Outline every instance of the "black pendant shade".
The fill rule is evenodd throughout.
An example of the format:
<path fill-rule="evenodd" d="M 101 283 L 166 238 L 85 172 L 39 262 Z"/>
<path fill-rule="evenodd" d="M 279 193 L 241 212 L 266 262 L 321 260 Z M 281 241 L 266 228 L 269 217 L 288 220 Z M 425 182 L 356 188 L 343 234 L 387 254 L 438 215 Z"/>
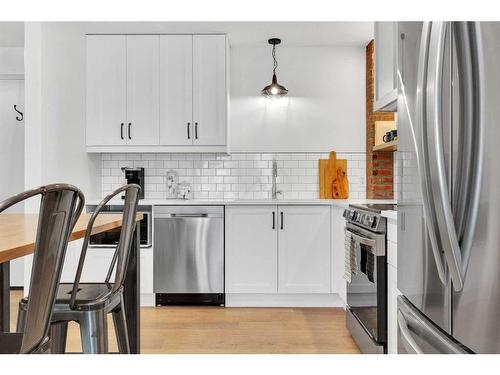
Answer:
<path fill-rule="evenodd" d="M 280 98 L 284 96 L 288 93 L 288 90 L 277 82 L 276 73 L 276 69 L 278 65 L 276 60 L 275 49 L 276 45 L 281 43 L 281 40 L 277 38 L 273 38 L 268 40 L 269 44 L 273 45 L 272 51 L 273 63 L 274 63 L 273 68 L 273 73 L 272 80 L 271 84 L 266 86 L 261 92 L 261 95 L 271 99 L 276 99 Z"/>

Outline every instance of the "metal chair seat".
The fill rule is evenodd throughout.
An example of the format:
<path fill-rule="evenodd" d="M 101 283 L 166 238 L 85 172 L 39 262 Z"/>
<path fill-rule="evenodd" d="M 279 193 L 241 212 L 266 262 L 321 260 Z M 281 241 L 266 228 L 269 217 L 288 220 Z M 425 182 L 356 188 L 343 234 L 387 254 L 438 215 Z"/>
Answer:
<path fill-rule="evenodd" d="M 106 297 L 112 290 L 114 284 L 104 283 L 79 283 L 78 288 L 78 293 L 75 300 L 79 310 L 91 310 L 104 309 L 110 305 L 116 305 L 115 301 L 119 302 L 119 296 L 112 297 L 110 298 Z M 73 287 L 73 283 L 61 283 L 59 286 L 56 301 L 57 310 L 66 305 L 69 307 Z M 122 292 L 121 291 L 116 293 L 118 294 Z"/>
<path fill-rule="evenodd" d="M 114 308 L 119 301 L 119 298 L 108 298 L 106 297 L 112 289 L 113 285 L 108 283 L 79 283 L 78 288 L 78 293 L 75 301 L 78 306 L 78 310 L 70 310 L 75 312 L 82 311 L 88 311 L 92 310 L 105 309 L 108 307 Z M 54 313 L 68 309 L 70 309 L 69 305 L 74 283 L 59 283 L 56 299 Z M 24 311 L 29 299 L 26 297 L 20 301 L 20 308 Z"/>

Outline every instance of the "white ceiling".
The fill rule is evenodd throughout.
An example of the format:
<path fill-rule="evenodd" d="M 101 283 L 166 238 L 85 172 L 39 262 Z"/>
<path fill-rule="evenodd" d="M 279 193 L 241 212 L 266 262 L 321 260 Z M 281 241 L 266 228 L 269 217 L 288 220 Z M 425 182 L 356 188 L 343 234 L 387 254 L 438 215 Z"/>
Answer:
<path fill-rule="evenodd" d="M 282 39 L 283 44 L 297 46 L 365 46 L 373 37 L 373 22 L 169 22 L 168 27 L 171 32 L 183 33 L 210 32 L 227 33 L 231 45 L 266 45 L 269 37 L 278 37 Z"/>
<path fill-rule="evenodd" d="M 267 45 L 267 40 L 272 37 L 280 37 L 284 46 L 365 46 L 373 37 L 373 22 L 367 22 L 87 22 L 89 23 L 78 23 L 83 26 L 86 32 L 97 33 L 227 33 L 231 46 L 246 45 Z M 22 47 L 24 43 L 24 27 L 23 22 L 0 22 L 0 47 Z"/>

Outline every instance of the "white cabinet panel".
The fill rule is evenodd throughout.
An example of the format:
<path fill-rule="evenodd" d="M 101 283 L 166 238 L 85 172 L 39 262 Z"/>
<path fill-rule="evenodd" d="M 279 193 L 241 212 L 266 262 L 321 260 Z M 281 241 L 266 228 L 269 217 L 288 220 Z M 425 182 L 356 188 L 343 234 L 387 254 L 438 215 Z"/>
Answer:
<path fill-rule="evenodd" d="M 224 35 L 193 35 L 193 106 L 194 138 L 193 143 L 196 145 L 226 145 L 226 39 Z"/>
<path fill-rule="evenodd" d="M 232 206 L 226 207 L 225 218 L 225 231 L 226 235 L 225 254 L 225 293 L 277 293 L 277 288 L 277 219 L 273 222 L 273 212 L 276 219 L 277 211 L 277 206 Z"/>
<path fill-rule="evenodd" d="M 332 225 L 333 229 L 332 234 L 332 239 L 333 243 L 332 250 L 332 270 L 331 274 L 332 284 L 332 292 L 338 294 L 346 304 L 346 281 L 343 276 L 344 275 L 345 255 L 344 245 L 345 237 L 345 231 L 346 222 L 343 216 L 344 208 L 340 207 L 332 207 Z"/>
<path fill-rule="evenodd" d="M 397 354 L 397 336 L 398 332 L 397 319 L 397 297 L 401 294 L 397 288 L 397 268 L 389 264 L 388 267 L 388 311 L 387 315 L 388 323 L 388 354 Z"/>
<path fill-rule="evenodd" d="M 397 34 L 397 22 L 375 22 L 375 43 L 374 47 L 375 61 L 375 92 L 374 111 L 396 111 L 397 89 L 397 45 L 398 41 Z"/>
<path fill-rule="evenodd" d="M 125 145 L 126 97 L 126 37 L 122 35 L 88 35 L 87 40 L 87 72 L 86 111 L 86 142 L 87 146 L 120 145 Z"/>
<path fill-rule="evenodd" d="M 387 219 L 387 239 L 392 242 L 397 243 L 397 229 L 398 231 L 397 224 L 397 220 L 391 219 Z"/>
<path fill-rule="evenodd" d="M 278 265 L 279 284 L 278 292 L 283 293 L 330 293 L 330 267 L 331 263 L 330 252 L 330 207 L 318 206 L 279 206 L 280 224 L 278 234 Z"/>
<path fill-rule="evenodd" d="M 140 287 L 141 293 L 153 293 L 153 248 L 152 247 L 148 248 L 140 248 Z"/>
<path fill-rule="evenodd" d="M 191 145 L 194 138 L 194 125 L 192 119 L 192 111 L 193 89 L 192 77 L 193 71 L 193 35 L 162 35 L 160 38 L 160 144 L 165 145 Z"/>
<path fill-rule="evenodd" d="M 103 282 L 105 279 L 111 263 L 115 250 L 115 248 L 95 248 L 89 247 L 86 254 L 84 266 L 81 278 L 81 282 Z M 78 266 L 78 259 L 76 264 Z M 78 257 L 80 255 L 78 252 Z M 75 270 L 76 273 L 76 267 Z"/>
<path fill-rule="evenodd" d="M 134 145 L 157 145 L 159 142 L 159 35 L 129 35 L 126 37 L 127 45 L 127 54 L 126 58 L 127 72 L 126 82 L 127 104 L 127 144 Z"/>

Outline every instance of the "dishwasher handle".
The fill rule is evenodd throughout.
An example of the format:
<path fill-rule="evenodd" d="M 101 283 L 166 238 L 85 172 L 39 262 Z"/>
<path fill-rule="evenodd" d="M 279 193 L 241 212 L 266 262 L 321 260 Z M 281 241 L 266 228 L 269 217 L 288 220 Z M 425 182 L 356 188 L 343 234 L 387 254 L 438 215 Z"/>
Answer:
<path fill-rule="evenodd" d="M 175 218 L 204 218 L 208 217 L 208 214 L 206 213 L 183 213 L 179 214 L 175 213 L 171 213 L 170 216 L 170 217 Z"/>

